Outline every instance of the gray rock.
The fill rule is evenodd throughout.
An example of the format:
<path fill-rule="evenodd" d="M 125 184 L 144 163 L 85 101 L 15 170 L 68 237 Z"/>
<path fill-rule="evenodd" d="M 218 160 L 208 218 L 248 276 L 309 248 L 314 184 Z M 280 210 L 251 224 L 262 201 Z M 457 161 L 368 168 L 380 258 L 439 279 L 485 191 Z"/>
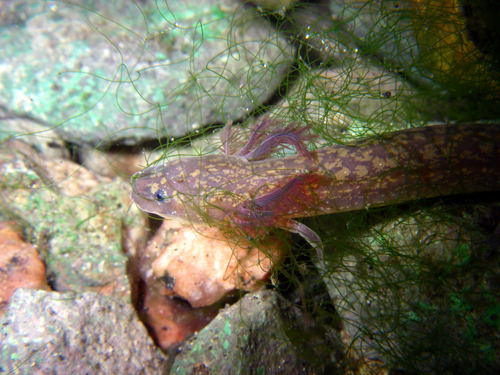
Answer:
<path fill-rule="evenodd" d="M 237 303 L 221 312 L 208 326 L 186 344 L 175 360 L 171 374 L 209 373 L 214 374 L 304 374 L 323 373 L 327 367 L 335 362 L 333 358 L 336 352 L 329 341 L 307 333 L 305 318 L 298 309 L 294 308 L 274 291 L 263 291 L 258 293 L 248 294 Z"/>
<path fill-rule="evenodd" d="M 107 144 L 122 140 L 128 144 L 159 138 L 178 138 L 216 122 L 241 119 L 271 97 L 293 61 L 288 44 L 256 10 L 241 6 L 234 0 L 225 1 L 203 0 L 178 2 L 162 2 L 94 2 L 78 6 L 67 3 L 45 3 L 43 10 L 21 3 L 5 9 L 23 14 L 22 22 L 15 23 L 16 18 L 5 14 L 6 26 L 0 30 L 0 46 L 4 60 L 0 76 L 1 105 L 10 111 L 27 114 L 51 125 L 64 141 L 94 144 Z"/>
<path fill-rule="evenodd" d="M 15 221 L 27 231 L 29 239 L 33 241 L 46 264 L 53 288 L 59 291 L 96 292 L 130 300 L 131 286 L 126 273 L 126 266 L 129 256 L 133 256 L 133 250 L 127 249 L 123 240 L 127 238 L 127 230 L 143 223 L 141 214 L 135 209 L 129 211 L 129 184 L 119 180 L 103 177 L 67 160 L 45 155 L 22 141 L 12 139 L 0 145 L 0 195 L 4 198 L 0 204 L 0 216 Z"/>
<path fill-rule="evenodd" d="M 16 138 L 21 139 L 28 144 L 34 149 L 43 154 L 44 156 L 56 159 L 69 159 L 70 155 L 64 142 L 59 137 L 55 131 L 47 124 L 39 123 L 28 117 L 20 117 L 15 114 L 3 110 L 0 105 L 0 142 L 4 142 L 12 138 Z"/>
<path fill-rule="evenodd" d="M 489 207 L 482 206 L 435 207 L 415 213 L 410 213 L 375 225 L 355 240 L 347 250 L 348 255 L 340 256 L 331 266 L 334 270 L 324 277 L 339 315 L 342 317 L 344 332 L 342 336 L 345 344 L 351 351 L 351 356 L 370 368 L 369 372 L 377 373 L 380 367 L 400 368 L 411 373 L 442 374 L 497 374 L 500 367 L 498 356 L 500 349 L 497 330 L 500 295 L 497 281 L 500 275 L 498 263 L 498 239 L 488 234 L 484 223 L 488 221 L 498 223 L 499 204 Z"/>
<path fill-rule="evenodd" d="M 389 59 L 394 65 L 398 66 L 413 63 L 418 59 L 420 51 L 416 33 L 422 29 L 415 27 L 418 15 L 414 2 L 396 1 L 386 1 L 382 2 L 376 1 L 361 3 L 356 0 L 330 0 L 329 6 L 335 20 L 356 37 L 367 48 L 377 47 L 369 52 Z"/>
<path fill-rule="evenodd" d="M 7 311 L 0 321 L 0 373 L 31 374 L 164 374 L 166 359 L 155 347 L 144 326 L 139 322 L 133 309 L 128 305 L 100 295 L 91 293 L 76 294 L 39 291 L 19 288 L 12 297 Z"/>

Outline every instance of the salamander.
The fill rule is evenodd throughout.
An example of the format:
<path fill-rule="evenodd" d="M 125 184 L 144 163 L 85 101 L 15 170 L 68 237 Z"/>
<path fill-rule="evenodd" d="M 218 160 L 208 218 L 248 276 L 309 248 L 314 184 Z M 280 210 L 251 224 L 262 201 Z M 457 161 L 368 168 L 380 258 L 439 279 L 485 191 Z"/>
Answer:
<path fill-rule="evenodd" d="M 322 259 L 322 244 L 318 234 L 294 218 L 335 213 L 405 202 L 410 200 L 455 194 L 481 192 L 500 189 L 500 124 L 464 124 L 427 126 L 375 136 L 345 144 L 340 144 L 309 151 L 305 144 L 311 140 L 310 126 L 298 126 L 294 123 L 276 130 L 280 123 L 266 118 L 257 125 L 246 142 L 241 142 L 241 133 L 232 130 L 230 122 L 221 133 L 222 153 L 169 159 L 148 167 L 133 176 L 131 198 L 142 211 L 192 224 L 208 224 L 226 231 L 236 229 L 249 238 L 264 234 L 272 227 L 278 227 L 302 235 L 318 252 L 318 257 Z M 277 150 L 291 146 L 298 150 L 295 155 L 278 158 L 271 157 Z"/>

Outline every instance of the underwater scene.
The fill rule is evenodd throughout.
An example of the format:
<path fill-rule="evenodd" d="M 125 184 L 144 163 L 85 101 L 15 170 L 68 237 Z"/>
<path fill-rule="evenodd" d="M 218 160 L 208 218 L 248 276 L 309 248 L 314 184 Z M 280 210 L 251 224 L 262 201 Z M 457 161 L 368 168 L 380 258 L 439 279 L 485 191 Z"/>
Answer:
<path fill-rule="evenodd" d="M 48 1 L 0 0 L 0 374 L 330 374 L 335 375 L 500 374 L 500 35 L 498 5 L 492 0 L 315 0 L 115 0 Z"/>

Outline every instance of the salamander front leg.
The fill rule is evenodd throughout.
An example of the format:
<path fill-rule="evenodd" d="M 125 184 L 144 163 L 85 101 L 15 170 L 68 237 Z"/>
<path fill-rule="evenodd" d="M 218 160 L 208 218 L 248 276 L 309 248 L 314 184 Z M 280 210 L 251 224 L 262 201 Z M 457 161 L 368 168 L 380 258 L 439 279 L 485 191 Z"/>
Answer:
<path fill-rule="evenodd" d="M 315 201 L 314 189 L 322 180 L 321 176 L 314 173 L 308 173 L 306 174 L 300 174 L 287 181 L 283 180 L 281 186 L 262 196 L 240 203 L 233 217 L 233 221 L 241 228 L 249 232 L 255 228 L 279 227 L 291 232 L 299 234 L 305 239 L 315 248 L 318 255 L 318 260 L 322 269 L 326 270 L 323 258 L 323 247 L 322 242 L 318 235 L 311 229 L 304 225 L 290 218 L 289 215 L 298 214 L 297 216 L 307 216 L 311 207 L 314 207 Z"/>

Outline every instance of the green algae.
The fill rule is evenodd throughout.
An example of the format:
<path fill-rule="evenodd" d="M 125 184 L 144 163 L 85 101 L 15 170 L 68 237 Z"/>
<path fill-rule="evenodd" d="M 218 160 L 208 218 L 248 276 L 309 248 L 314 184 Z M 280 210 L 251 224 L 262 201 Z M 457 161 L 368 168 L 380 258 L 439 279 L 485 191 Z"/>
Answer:
<path fill-rule="evenodd" d="M 258 17 L 274 27 L 263 29 L 272 36 L 263 45 L 277 47 L 279 52 L 270 62 L 248 47 L 257 41 L 243 41 L 222 32 L 233 26 L 231 14 L 213 6 L 207 16 L 196 11 L 178 12 L 164 7 L 169 3 L 157 2 L 160 9 L 135 13 L 149 31 L 132 38 L 141 47 L 131 55 L 151 52 L 155 59 L 151 65 L 138 67 L 133 59 L 123 58 L 123 65 L 89 71 L 78 66 L 93 47 L 86 40 L 74 41 L 64 55 L 65 65 L 54 64 L 57 80 L 31 83 L 36 78 L 31 69 L 42 69 L 53 62 L 42 58 L 32 67 L 21 66 L 12 74 L 3 74 L 1 84 L 19 112 L 32 111 L 49 123 L 79 124 L 80 134 L 89 133 L 97 143 L 115 133 L 112 127 L 95 137 L 94 130 L 109 121 L 127 121 L 131 131 L 124 136 L 136 137 L 147 128 L 168 144 L 165 153 L 179 147 L 192 138 L 182 138 L 190 129 L 173 132 L 161 118 L 143 116 L 149 111 L 165 112 L 186 91 L 199 101 L 178 104 L 183 112 L 190 112 L 197 104 L 220 100 L 211 111 L 196 115 L 196 121 L 187 122 L 201 132 L 211 133 L 214 128 L 202 129 L 202 125 L 237 117 L 236 113 L 270 114 L 287 122 L 311 123 L 319 137 L 316 147 L 324 147 L 373 134 L 431 124 L 437 121 L 478 121 L 498 118 L 498 72 L 489 69 L 489 59 L 470 49 L 471 54 L 447 59 L 452 65 L 433 75 L 451 49 L 439 50 L 442 39 L 430 22 L 459 22 L 442 11 L 429 14 L 384 8 L 378 12 L 375 0 L 358 9 L 346 5 L 336 24 L 314 29 L 318 39 L 349 51 L 338 59 L 316 59 L 312 53 L 295 53 L 312 47 L 312 36 L 286 35 L 299 45 L 293 53 L 276 41 L 290 30 L 285 21 L 301 27 L 291 12 L 280 15 L 262 13 Z M 304 310 L 342 321 L 345 349 L 337 368 L 349 369 L 348 356 L 359 359 L 357 371 L 371 358 L 380 359 L 381 367 L 423 373 L 456 373 L 465 368 L 473 373 L 498 368 L 499 303 L 497 230 L 491 222 L 498 222 L 498 204 L 495 198 L 463 197 L 459 200 L 443 199 L 306 219 L 307 224 L 319 233 L 324 243 L 328 268 L 321 272 L 335 306 L 333 313 L 315 300 L 316 293 L 305 294 L 304 301 L 295 302 Z M 125 207 L 119 207 L 121 184 L 114 181 L 105 192 L 94 192 L 85 198 L 64 196 L 48 188 L 27 190 L 41 179 L 32 168 L 18 169 L 5 169 L 2 188 L 9 190 L 9 211 L 27 221 L 34 231 L 33 238 L 50 237 L 51 250 L 46 254 L 49 263 L 58 255 L 63 269 L 71 270 L 76 261 L 82 268 L 102 257 L 95 270 L 80 273 L 98 286 L 104 284 L 102 269 L 117 268 L 123 272 L 126 261 L 119 244 L 122 222 L 131 223 Z M 218 55 L 200 65 L 217 73 L 205 78 L 206 70 L 199 70 L 200 45 L 222 38 L 226 44 L 223 53 L 253 54 L 252 65 L 234 80 L 219 69 Z M 241 311 L 241 326 L 215 322 L 207 336 L 220 346 L 214 360 L 258 341 L 245 328 L 247 316 Z M 17 28 L 1 35 L 1 42 L 15 58 L 22 59 L 30 45 L 26 30 Z M 163 64 L 177 64 L 182 80 L 165 87 L 146 73 Z M 307 245 L 297 243 L 288 263 L 283 266 L 289 275 L 310 263 Z M 289 344 L 296 348 L 303 337 L 278 325 L 271 346 L 273 350 Z M 176 359 L 176 372 L 187 373 L 183 366 L 197 356 L 210 356 L 204 345 L 195 344 L 189 349 L 193 356 Z M 239 97 L 241 84 L 244 96 L 257 102 L 251 111 L 239 111 L 251 101 L 239 101 L 219 116 L 228 97 Z M 273 100 L 259 100 L 270 76 L 282 83 Z M 93 35 L 108 37 L 108 48 L 125 56 L 126 50 L 113 44 L 113 33 L 89 29 Z M 112 226 L 113 242 L 104 245 L 100 233 L 101 226 Z M 359 26 L 352 31 L 345 25 L 372 18 L 364 37 Z M 279 69 L 292 56 L 292 67 L 283 77 Z M 266 365 L 252 363 L 254 373 L 266 373 Z M 126 117 L 108 119 L 109 107 Z M 245 363 L 243 352 L 232 369 L 241 369 Z M 407 47 L 397 35 L 412 34 Z M 64 134 L 69 141 L 80 141 L 70 130 Z M 21 76 L 19 88 L 13 85 L 13 74 Z M 14 35 L 22 48 L 11 49 Z M 290 288 L 303 286 L 294 279 L 290 279 Z M 228 81 L 230 86 L 220 89 L 219 83 Z M 270 75 L 258 75 L 264 67 Z M 275 286 L 283 293 L 282 281 Z M 133 101 L 126 94 L 138 94 Z M 141 71 L 141 82 L 134 73 Z M 0 134 L 6 138 L 16 133 Z M 455 39 L 451 47 L 460 45 Z"/>

